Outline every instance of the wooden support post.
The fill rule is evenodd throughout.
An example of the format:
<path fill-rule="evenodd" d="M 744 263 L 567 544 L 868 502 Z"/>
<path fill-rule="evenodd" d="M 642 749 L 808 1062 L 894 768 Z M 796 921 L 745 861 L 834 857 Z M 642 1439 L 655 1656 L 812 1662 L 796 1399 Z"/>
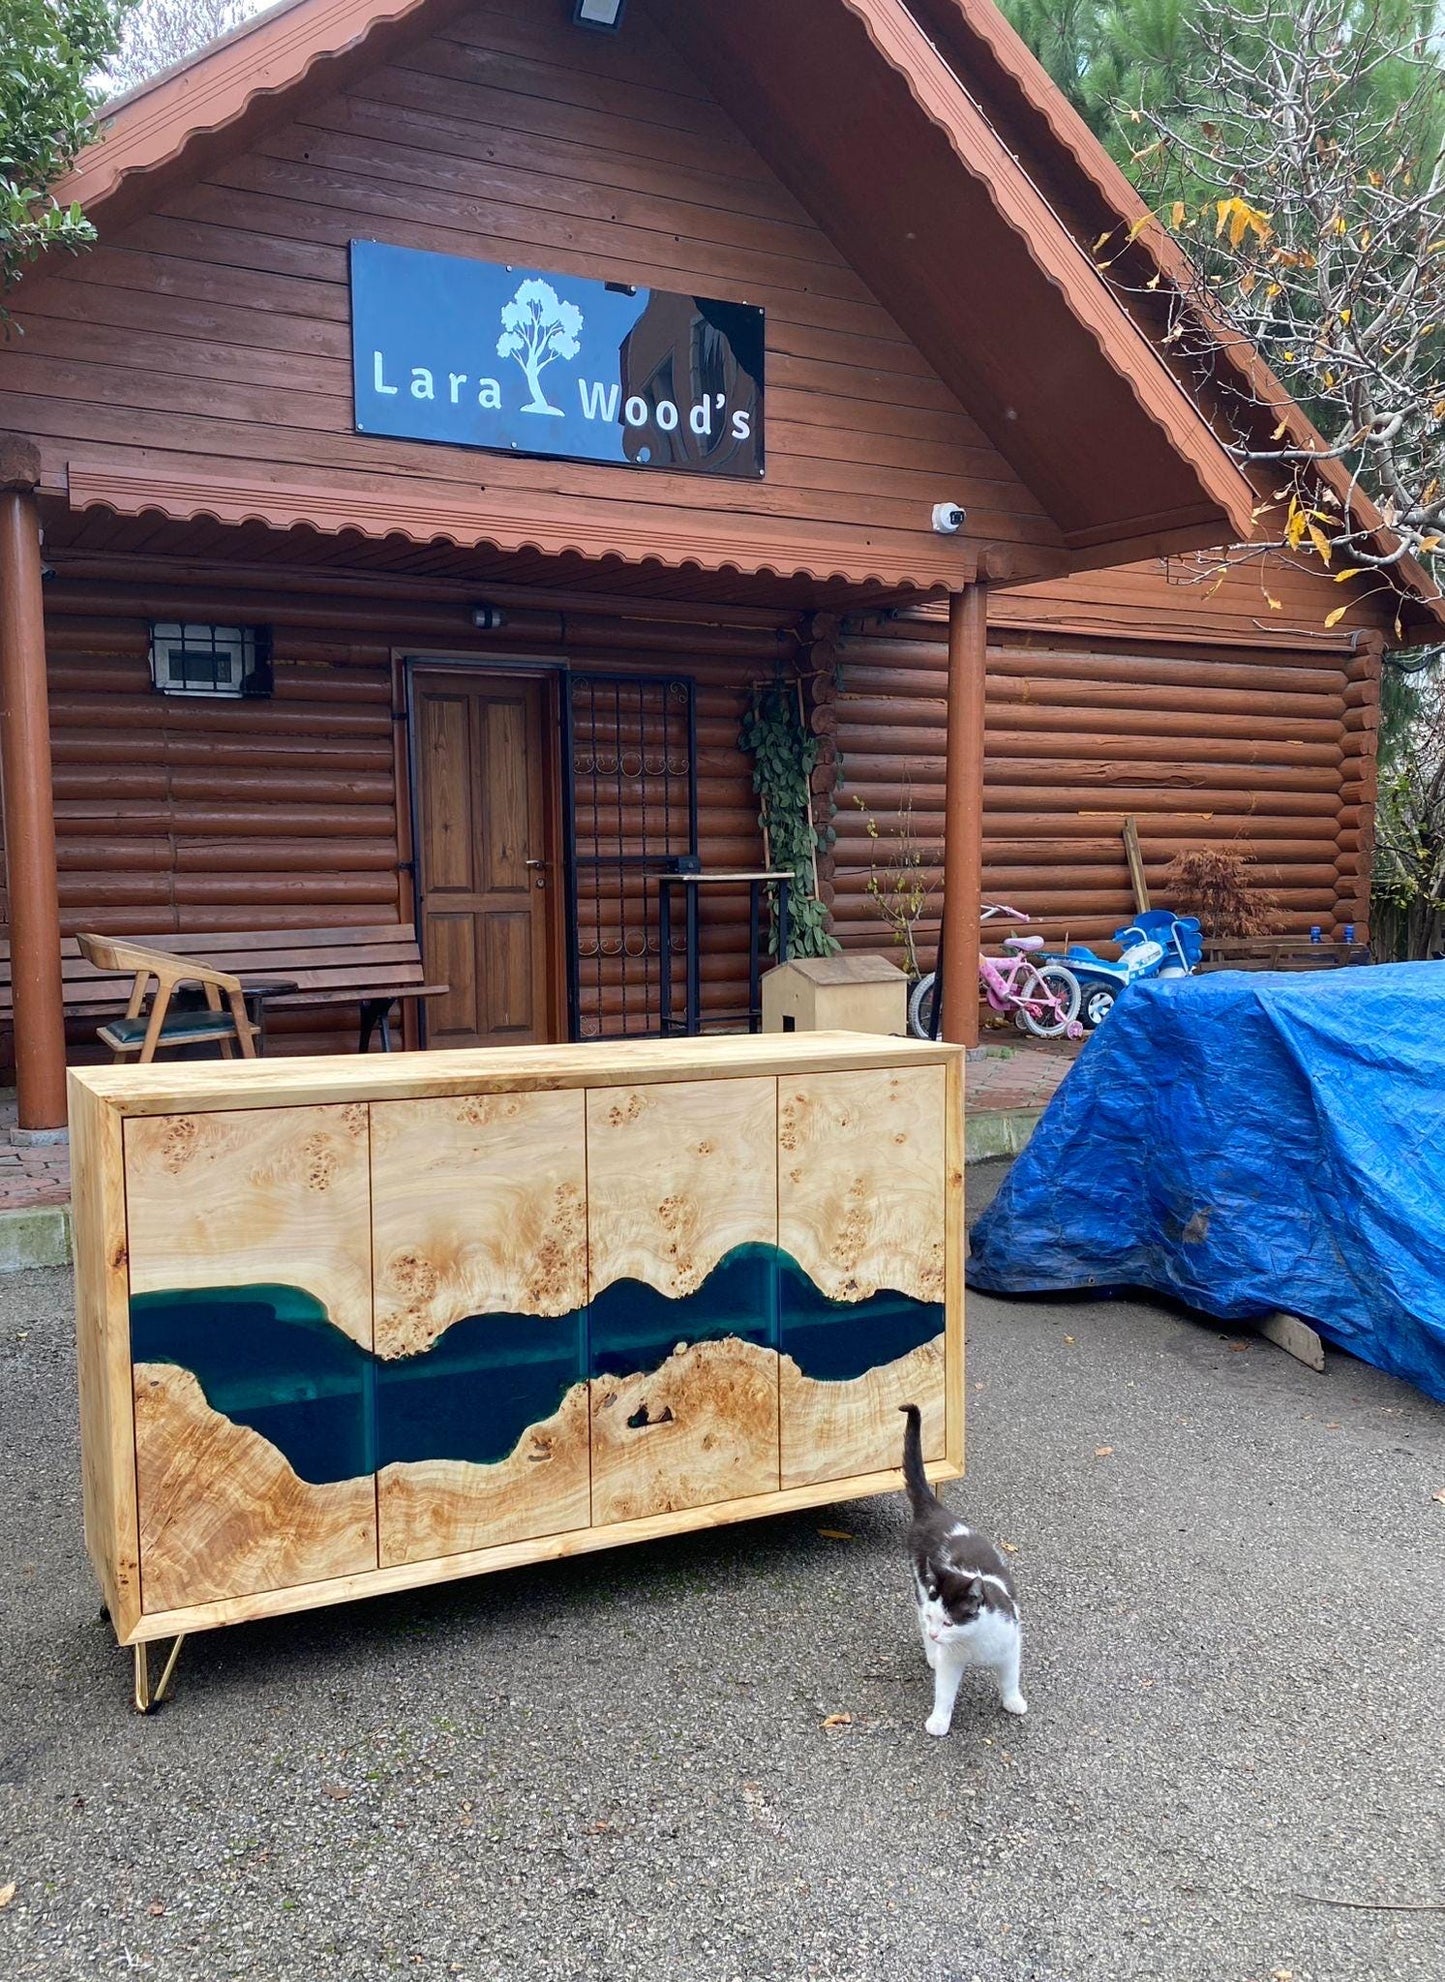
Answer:
<path fill-rule="evenodd" d="M 941 942 L 943 974 L 942 1037 L 954 1043 L 977 1045 L 979 1036 L 978 955 L 982 876 L 982 817 L 987 639 L 986 589 L 976 583 L 949 596 L 949 618 L 944 875 L 944 927 Z"/>
<path fill-rule="evenodd" d="M 0 436 L 0 774 L 9 901 L 18 1122 L 21 1129 L 58 1129 L 66 1123 L 66 1089 L 58 895 L 38 508 L 35 493 L 40 473 L 38 450 L 18 436 Z"/>
<path fill-rule="evenodd" d="M 1151 904 L 1140 844 L 1136 817 L 1131 815 L 1125 818 L 1122 834 L 1135 902 L 1135 913 L 1141 915 L 1150 911 Z"/>

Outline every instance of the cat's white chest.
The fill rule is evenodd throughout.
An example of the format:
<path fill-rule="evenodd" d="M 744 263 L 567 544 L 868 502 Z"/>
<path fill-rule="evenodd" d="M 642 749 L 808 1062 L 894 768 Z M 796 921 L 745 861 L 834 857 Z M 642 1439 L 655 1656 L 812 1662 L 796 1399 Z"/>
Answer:
<path fill-rule="evenodd" d="M 956 1626 L 940 1649 L 945 1657 L 972 1666 L 1000 1668 L 1017 1658 L 1020 1639 L 1019 1625 L 1016 1619 L 996 1610 L 987 1609 L 961 1630 Z"/>

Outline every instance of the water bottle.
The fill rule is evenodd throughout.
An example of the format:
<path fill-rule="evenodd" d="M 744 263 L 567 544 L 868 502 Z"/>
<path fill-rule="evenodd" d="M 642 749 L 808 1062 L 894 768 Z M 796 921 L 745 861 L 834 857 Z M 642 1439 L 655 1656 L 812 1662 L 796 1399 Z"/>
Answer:
<path fill-rule="evenodd" d="M 1310 927 L 1309 938 L 1311 944 L 1317 945 L 1322 942 L 1322 926 L 1317 924 Z"/>
<path fill-rule="evenodd" d="M 1352 922 L 1344 924 L 1343 939 L 1347 946 L 1353 946 L 1355 942 L 1355 926 Z"/>

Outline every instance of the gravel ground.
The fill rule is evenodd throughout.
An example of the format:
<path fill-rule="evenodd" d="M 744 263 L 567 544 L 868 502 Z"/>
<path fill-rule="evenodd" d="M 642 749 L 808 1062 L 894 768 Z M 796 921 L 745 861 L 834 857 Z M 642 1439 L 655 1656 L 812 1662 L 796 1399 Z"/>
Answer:
<path fill-rule="evenodd" d="M 1445 1971 L 1441 1708 L 1445 1698 L 1445 1411 L 1341 1355 L 1321 1380 L 1262 1342 L 1244 1342 L 1149 1304 L 970 1302 L 970 1475 L 948 1497 L 1016 1550 L 1026 1618 L 1025 1723 L 967 1689 L 947 1741 L 923 1734 L 929 1687 L 904 1591 L 901 1502 L 864 1503 L 218 1634 L 187 1644 L 175 1700 L 147 1722 L 128 1711 L 129 1658 L 108 1639 L 81 1548 L 69 1275 L 37 1272 L 0 1279 L 0 1632 L 8 1684 L 0 1744 L 0 1892 L 0 1972 L 22 1978 L 448 1978 L 575 1982 L 972 1982 L 1270 1982 L 1438 1982 Z M 975 1207 L 994 1181 L 969 1173 Z"/>

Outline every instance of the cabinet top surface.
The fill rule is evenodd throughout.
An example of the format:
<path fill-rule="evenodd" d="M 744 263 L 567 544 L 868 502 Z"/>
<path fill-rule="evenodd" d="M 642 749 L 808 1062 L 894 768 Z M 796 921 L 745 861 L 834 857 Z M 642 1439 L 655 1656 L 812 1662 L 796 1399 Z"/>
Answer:
<path fill-rule="evenodd" d="M 128 1114 L 371 1101 L 505 1091 L 774 1074 L 786 1076 L 830 1070 L 940 1065 L 963 1058 L 962 1046 L 868 1034 L 821 1031 L 789 1034 L 730 1035 L 690 1039 L 602 1041 L 580 1044 L 258 1060 L 158 1063 L 143 1067 L 94 1067 L 69 1070 L 72 1097 L 85 1093 Z"/>

